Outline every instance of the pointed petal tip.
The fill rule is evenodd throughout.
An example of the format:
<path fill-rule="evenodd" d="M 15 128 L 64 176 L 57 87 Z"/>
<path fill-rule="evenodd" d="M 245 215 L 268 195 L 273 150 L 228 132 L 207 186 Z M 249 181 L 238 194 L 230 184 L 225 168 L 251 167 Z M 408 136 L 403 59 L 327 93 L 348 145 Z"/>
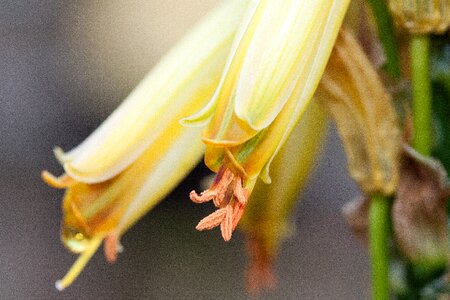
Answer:
<path fill-rule="evenodd" d="M 216 147 L 221 147 L 228 148 L 240 145 L 241 144 L 246 141 L 240 140 L 223 140 L 211 138 L 207 138 L 203 137 L 202 140 L 206 145 L 210 145 Z"/>
<path fill-rule="evenodd" d="M 57 160 L 62 164 L 67 161 L 66 153 L 64 151 L 61 147 L 55 147 L 53 150 L 53 152 Z"/>
<path fill-rule="evenodd" d="M 271 184 L 272 182 L 272 180 L 270 176 L 270 165 L 272 161 L 271 159 L 264 167 L 262 171 L 259 175 L 259 178 L 266 184 Z"/>
<path fill-rule="evenodd" d="M 232 225 L 233 224 L 228 224 L 228 222 L 227 220 L 223 220 L 221 224 L 221 233 L 222 237 L 225 242 L 229 242 L 231 240 L 233 232 Z"/>
<path fill-rule="evenodd" d="M 235 112 L 236 116 L 248 126 L 252 129 L 259 132 L 260 131 L 266 128 L 272 123 L 275 118 L 273 118 L 266 120 L 267 121 L 257 123 L 249 117 L 248 113 L 242 111 L 239 106 L 235 106 Z"/>
<path fill-rule="evenodd" d="M 191 117 L 186 117 L 179 120 L 179 124 L 185 127 L 202 127 L 207 125 L 209 120 L 210 119 L 197 118 L 194 116 L 189 116 Z"/>
<path fill-rule="evenodd" d="M 41 177 L 44 182 L 50 186 L 57 189 L 64 189 L 69 187 L 76 183 L 76 182 L 73 178 L 66 174 L 60 175 L 62 176 L 57 177 L 48 171 L 46 170 L 45 170 L 41 172 Z"/>

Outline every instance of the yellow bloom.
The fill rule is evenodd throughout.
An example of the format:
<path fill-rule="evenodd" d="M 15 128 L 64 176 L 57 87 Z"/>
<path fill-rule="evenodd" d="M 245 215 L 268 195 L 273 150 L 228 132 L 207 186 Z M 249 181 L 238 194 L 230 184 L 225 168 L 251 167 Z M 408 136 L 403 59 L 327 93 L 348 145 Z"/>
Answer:
<path fill-rule="evenodd" d="M 190 114 L 193 105 L 203 104 L 211 98 L 211 93 L 217 86 L 218 78 L 223 67 L 238 25 L 248 4 L 247 0 L 232 0 L 210 15 L 163 58 L 159 63 L 113 113 L 109 116 L 107 120 L 81 144 L 67 153 L 58 148 L 55 151 L 67 174 L 76 180 L 88 183 L 102 182 L 111 178 L 118 174 L 138 158 L 153 141 L 160 135 L 165 132 L 172 122 L 179 119 L 180 114 L 185 116 Z"/>
<path fill-rule="evenodd" d="M 258 293 L 261 289 L 266 287 L 270 288 L 274 286 L 275 278 L 272 272 L 272 264 L 276 257 L 282 241 L 292 233 L 291 219 L 299 192 L 303 188 L 314 165 L 315 159 L 320 151 L 325 135 L 326 130 L 325 114 L 319 105 L 313 101 L 272 163 L 271 172 L 274 181 L 268 185 L 259 180 L 256 184 L 241 222 L 241 228 L 246 234 L 248 247 L 249 263 L 247 270 L 247 282 L 248 290 L 252 293 Z"/>
<path fill-rule="evenodd" d="M 212 13 L 200 24 L 156 66 L 123 103 L 101 126 L 79 146 L 67 153 L 57 150 L 56 154 L 67 173 L 58 178 L 47 172 L 43 172 L 44 181 L 55 187 L 67 189 L 63 203 L 64 219 L 62 229 L 62 240 L 69 249 L 81 255 L 68 273 L 62 280 L 57 282 L 57 289 L 63 289 L 72 283 L 104 239 L 105 253 L 108 261 L 114 261 L 120 248 L 119 237 L 134 223 L 173 189 L 196 164 L 205 150 L 200 138 L 200 129 L 185 128 L 179 124 L 179 119 L 200 109 L 212 96 L 216 88 L 236 31 L 248 3 L 242 0 L 229 0 Z"/>
<path fill-rule="evenodd" d="M 200 194 L 192 192 L 190 196 L 193 201 L 199 203 L 213 200 L 218 210 L 200 222 L 196 229 L 203 230 L 220 225 L 223 239 L 228 241 L 242 214 L 248 198 L 258 176 L 266 183 L 270 183 L 269 168 L 271 162 L 297 123 L 312 97 L 324 70 L 350 0 L 305 0 L 301 1 L 287 0 L 262 0 L 253 2 L 237 35 L 218 89 L 211 101 L 202 111 L 183 121 L 187 124 L 208 124 L 203 134 L 203 140 L 206 145 L 205 163 L 212 170 L 218 173 L 215 181 L 210 189 Z"/>

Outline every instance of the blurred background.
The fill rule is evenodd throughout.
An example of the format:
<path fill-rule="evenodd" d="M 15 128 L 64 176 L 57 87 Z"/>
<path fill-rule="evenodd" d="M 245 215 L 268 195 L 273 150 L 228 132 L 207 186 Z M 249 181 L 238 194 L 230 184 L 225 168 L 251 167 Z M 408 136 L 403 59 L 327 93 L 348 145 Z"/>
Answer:
<path fill-rule="evenodd" d="M 101 123 L 158 60 L 194 23 L 220 1 L 212 0 L 50 1 L 17 0 L 0 2 L 0 168 L 2 172 L 0 179 L 0 299 L 246 299 L 244 273 L 246 260 L 243 234 L 236 233 L 230 243 L 224 243 L 217 230 L 200 233 L 193 229 L 199 220 L 213 210 L 211 205 L 196 206 L 189 201 L 188 194 L 209 171 L 201 166 L 161 204 L 138 223 L 122 239 L 125 250 L 115 265 L 107 265 L 100 250 L 75 283 L 64 292 L 57 292 L 53 283 L 64 275 L 76 257 L 65 250 L 59 240 L 59 230 L 61 215 L 60 204 L 63 192 L 47 187 L 40 179 L 40 170 L 47 169 L 57 174 L 62 172 L 51 152 L 56 144 L 67 150 L 78 144 Z M 276 265 L 279 284 L 277 290 L 265 294 L 261 299 L 369 299 L 369 277 L 368 258 L 362 246 L 351 236 L 341 215 L 341 207 L 345 202 L 358 195 L 357 189 L 346 173 L 345 155 L 332 127 L 324 150 L 295 215 L 296 234 L 284 243 Z"/>

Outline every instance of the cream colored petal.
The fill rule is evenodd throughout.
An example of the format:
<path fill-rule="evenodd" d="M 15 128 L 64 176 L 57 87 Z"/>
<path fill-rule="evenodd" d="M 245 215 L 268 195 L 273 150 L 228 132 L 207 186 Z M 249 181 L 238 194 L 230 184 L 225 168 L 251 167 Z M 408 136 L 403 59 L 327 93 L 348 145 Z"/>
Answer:
<path fill-rule="evenodd" d="M 300 49 L 301 53 L 299 64 L 302 68 L 300 77 L 289 83 L 295 84 L 292 92 L 280 111 L 268 127 L 260 131 L 250 130 L 241 124 L 248 124 L 235 116 L 230 111 L 234 106 L 234 98 L 222 99 L 218 105 L 215 113 L 203 136 L 208 145 L 205 157 L 205 162 L 212 170 L 216 170 L 224 158 L 224 153 L 215 149 L 225 147 L 229 149 L 234 161 L 245 170 L 244 174 L 250 178 L 254 178 L 259 175 L 266 182 L 270 182 L 269 171 L 270 163 L 293 129 L 307 106 L 313 95 L 324 70 L 350 0 L 333 0 L 321 6 L 321 13 L 317 14 L 313 21 L 313 32 L 310 36 L 307 47 Z M 268 104 L 277 106 L 278 98 L 268 99 L 263 98 L 267 103 L 261 100 L 261 106 Z M 263 11 L 269 7 L 261 6 Z M 267 5 L 268 1 L 260 1 Z"/>
<path fill-rule="evenodd" d="M 326 116 L 324 112 L 317 103 L 312 103 L 308 108 L 304 115 L 295 128 L 291 135 L 274 160 L 271 170 L 273 181 L 270 185 L 266 184 L 261 181 L 257 182 L 250 198 L 242 221 L 243 229 L 247 232 L 258 236 L 266 243 L 266 247 L 270 248 L 270 253 L 275 254 L 276 249 L 280 240 L 284 238 L 288 232 L 289 219 L 292 214 L 294 204 L 299 197 L 298 193 L 304 186 L 307 179 L 321 150 L 326 133 Z"/>
<path fill-rule="evenodd" d="M 162 135 L 128 168 L 119 175 L 108 181 L 95 184 L 78 183 L 69 188 L 64 199 L 64 218 L 62 230 L 62 239 L 65 245 L 73 251 L 81 253 L 80 257 L 60 283 L 59 288 L 64 288 L 71 284 L 84 267 L 103 238 L 115 233 L 119 237 L 140 218 L 161 201 L 195 166 L 202 156 L 205 147 L 200 138 L 201 129 L 185 128 L 175 121 L 168 132 L 172 136 L 168 137 Z"/>
<path fill-rule="evenodd" d="M 186 176 L 199 161 L 204 151 L 204 146 L 200 138 L 200 129 L 185 128 L 175 120 L 167 133 L 160 136 L 146 150 L 143 154 L 124 171 L 110 180 L 101 183 L 89 184 L 78 182 L 68 188 L 63 202 L 64 218 L 62 234 L 63 240 L 69 249 L 75 249 L 69 245 L 76 245 L 77 252 L 83 251 L 76 241 L 84 243 L 78 233 L 88 239 L 95 236 L 104 236 L 113 232 L 122 233 L 124 224 L 131 224 L 157 203 Z"/>
<path fill-rule="evenodd" d="M 237 116 L 248 123 L 254 130 L 260 130 L 270 125 L 286 103 L 293 91 L 297 82 L 305 70 L 305 50 L 311 48 L 321 22 L 327 15 L 333 2 L 328 0 L 267 0 L 260 3 L 265 6 L 262 14 L 253 20 L 256 24 L 257 29 L 251 36 L 247 35 L 245 39 L 252 39 L 248 47 L 240 55 L 244 56 L 236 92 L 236 104 L 235 111 Z M 331 49 L 333 40 L 329 40 Z"/>
<path fill-rule="evenodd" d="M 257 182 L 250 198 L 240 225 L 252 247 L 248 250 L 249 260 L 248 267 L 246 272 L 248 288 L 258 291 L 264 288 L 272 288 L 271 281 L 264 280 L 264 274 L 272 275 L 272 268 L 282 242 L 289 237 L 293 230 L 292 217 L 295 211 L 295 205 L 298 201 L 300 192 L 303 188 L 315 164 L 316 159 L 320 153 L 324 141 L 326 125 L 325 114 L 316 103 L 312 103 L 308 108 L 289 138 L 272 163 L 271 172 L 273 180 L 272 184 L 266 184 L 261 181 Z"/>
<path fill-rule="evenodd" d="M 200 138 L 201 129 L 193 129 L 191 128 L 184 131 L 172 146 L 170 150 L 165 152 L 163 156 L 158 158 L 158 162 L 154 167 L 151 173 L 146 175 L 146 179 L 133 201 L 126 211 L 122 219 L 119 224 L 118 228 L 121 233 L 125 231 L 151 209 L 184 179 L 200 160 L 203 155 L 205 147 Z"/>
<path fill-rule="evenodd" d="M 250 27 L 250 24 L 253 18 L 261 13 L 261 8 L 257 9 L 261 0 L 251 0 L 246 6 L 248 7 L 235 36 L 223 73 L 223 74 L 217 89 L 209 103 L 202 109 L 196 113 L 181 120 L 181 123 L 186 126 L 202 126 L 207 124 L 215 110 L 220 99 L 230 97 L 229 93 L 233 90 L 233 85 L 237 75 L 237 72 L 240 66 L 242 58 L 237 57 L 238 50 L 246 46 L 246 44 L 243 44 L 243 39 L 245 35 L 253 34 L 256 29 L 254 25 Z"/>
<path fill-rule="evenodd" d="M 165 131 L 170 123 L 174 121 L 174 116 L 182 112 L 187 116 L 199 110 L 210 99 L 219 83 L 220 77 L 237 28 L 243 17 L 248 1 L 244 0 L 228 0 L 211 14 L 172 50 L 147 76 L 110 117 L 80 145 L 69 152 L 64 154 L 57 150 L 57 156 L 64 166 L 66 172 L 72 177 L 82 182 L 91 183 L 104 181 L 118 174 L 133 162 L 155 139 L 160 133 Z"/>
<path fill-rule="evenodd" d="M 269 130 L 279 130 L 279 140 L 275 149 L 268 160 L 261 173 L 260 176 L 265 182 L 270 182 L 269 172 L 270 164 L 286 140 L 304 112 L 316 89 L 328 61 L 331 51 L 336 39 L 348 6 L 350 1 L 348 0 L 332 0 L 329 8 L 328 13 L 324 12 L 325 16 L 316 24 L 318 28 L 316 32 L 315 39 L 311 44 L 311 50 L 307 52 L 307 59 L 305 69 L 298 81 L 291 96 L 296 105 L 292 108 L 287 109 L 292 110 L 288 125 L 282 124 L 276 125 L 273 127 L 284 127 L 283 130 L 269 128 Z M 275 123 L 284 123 L 275 119 Z"/>

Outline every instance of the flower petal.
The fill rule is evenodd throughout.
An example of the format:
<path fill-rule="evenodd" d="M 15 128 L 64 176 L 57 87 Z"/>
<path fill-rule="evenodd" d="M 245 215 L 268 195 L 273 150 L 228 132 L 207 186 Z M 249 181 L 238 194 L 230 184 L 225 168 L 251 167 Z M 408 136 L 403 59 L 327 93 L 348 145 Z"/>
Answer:
<path fill-rule="evenodd" d="M 347 0 L 334 0 L 329 8 L 327 5 L 328 11 L 324 11 L 324 15 L 321 14 L 315 24 L 315 33 L 312 37 L 310 44 L 303 52 L 305 64 L 302 76 L 298 81 L 288 101 L 271 125 L 245 144 L 240 147 L 236 147 L 231 150 L 235 158 L 245 170 L 249 177 L 260 176 L 265 182 L 270 183 L 269 170 L 270 164 L 298 122 L 304 112 L 314 93 L 324 70 L 345 14 L 349 1 Z"/>
<path fill-rule="evenodd" d="M 175 122 L 168 132 L 170 136 L 162 135 L 126 170 L 112 179 L 105 182 L 94 184 L 77 183 L 68 189 L 63 204 L 64 209 L 63 240 L 70 249 L 78 248 L 77 252 L 83 252 L 82 246 L 86 242 L 81 238 L 77 238 L 77 234 L 81 233 L 85 240 L 95 236 L 105 236 L 116 230 L 121 234 L 151 208 L 166 196 L 193 168 L 200 159 L 205 148 L 200 139 L 200 129 L 186 128 Z"/>
<path fill-rule="evenodd" d="M 271 274 L 272 264 L 282 242 L 292 231 L 292 225 L 291 218 L 294 211 L 293 207 L 298 199 L 300 190 L 304 187 L 314 165 L 315 160 L 319 154 L 324 140 L 326 130 L 325 114 L 316 103 L 312 103 L 274 160 L 271 169 L 273 181 L 270 185 L 258 181 L 248 202 L 241 226 L 252 246 L 249 250 L 250 261 L 247 276 L 247 282 L 252 283 L 249 287 L 251 291 L 257 292 L 265 287 L 272 288 L 271 281 L 266 282 L 259 277 L 264 274 Z"/>
<path fill-rule="evenodd" d="M 247 1 L 236 0 L 226 2 L 197 27 L 157 65 L 109 118 L 80 145 L 69 152 L 64 154 L 57 150 L 57 155 L 69 175 L 76 180 L 88 183 L 94 183 L 107 180 L 115 176 L 135 161 L 156 138 L 169 127 L 175 117 L 180 118 L 179 113 L 183 113 L 182 117 L 198 110 L 211 98 L 219 82 L 221 73 L 226 61 L 226 56 L 231 46 L 233 38 L 246 7 Z"/>
<path fill-rule="evenodd" d="M 119 175 L 105 182 L 95 184 L 77 183 L 73 185 L 68 189 L 63 203 L 64 215 L 62 230 L 62 239 L 66 247 L 77 253 L 81 253 L 80 257 L 58 286 L 64 288 L 68 286 L 82 270 L 101 241 L 106 237 L 112 235 L 117 242 L 121 235 L 146 213 L 164 198 L 194 167 L 203 154 L 204 146 L 200 139 L 200 129 L 186 128 L 182 126 L 176 121 L 172 125 L 168 132 L 170 136 L 162 135 L 128 168 Z"/>
<path fill-rule="evenodd" d="M 181 120 L 182 124 L 186 126 L 201 126 L 206 125 L 216 110 L 220 99 L 224 97 L 229 97 L 233 87 L 233 83 L 237 76 L 240 63 L 241 63 L 242 57 L 237 57 L 237 50 L 243 47 L 241 44 L 242 40 L 246 34 L 250 34 L 255 31 L 255 27 L 249 27 L 250 22 L 254 16 L 261 12 L 257 10 L 260 0 L 253 0 L 246 4 L 248 8 L 242 20 L 233 42 L 228 58 L 227 62 L 223 71 L 223 75 L 221 79 L 217 90 L 209 103 L 200 111 L 192 115 Z M 244 9 L 243 2 L 242 4 Z"/>
<path fill-rule="evenodd" d="M 297 82 L 302 76 L 308 59 L 304 52 L 311 47 L 317 33 L 316 29 L 320 24 L 332 5 L 332 1 L 326 0 L 310 0 L 304 1 L 292 0 L 288 1 L 270 0 L 261 2 L 261 6 L 265 6 L 263 13 L 252 21 L 257 24 L 257 29 L 253 35 L 245 37 L 252 40 L 245 51 L 242 67 L 236 89 L 235 102 L 235 114 L 255 130 L 262 130 L 271 124 L 288 100 L 294 89 Z M 333 46 L 333 40 L 329 40 L 329 48 Z"/>

